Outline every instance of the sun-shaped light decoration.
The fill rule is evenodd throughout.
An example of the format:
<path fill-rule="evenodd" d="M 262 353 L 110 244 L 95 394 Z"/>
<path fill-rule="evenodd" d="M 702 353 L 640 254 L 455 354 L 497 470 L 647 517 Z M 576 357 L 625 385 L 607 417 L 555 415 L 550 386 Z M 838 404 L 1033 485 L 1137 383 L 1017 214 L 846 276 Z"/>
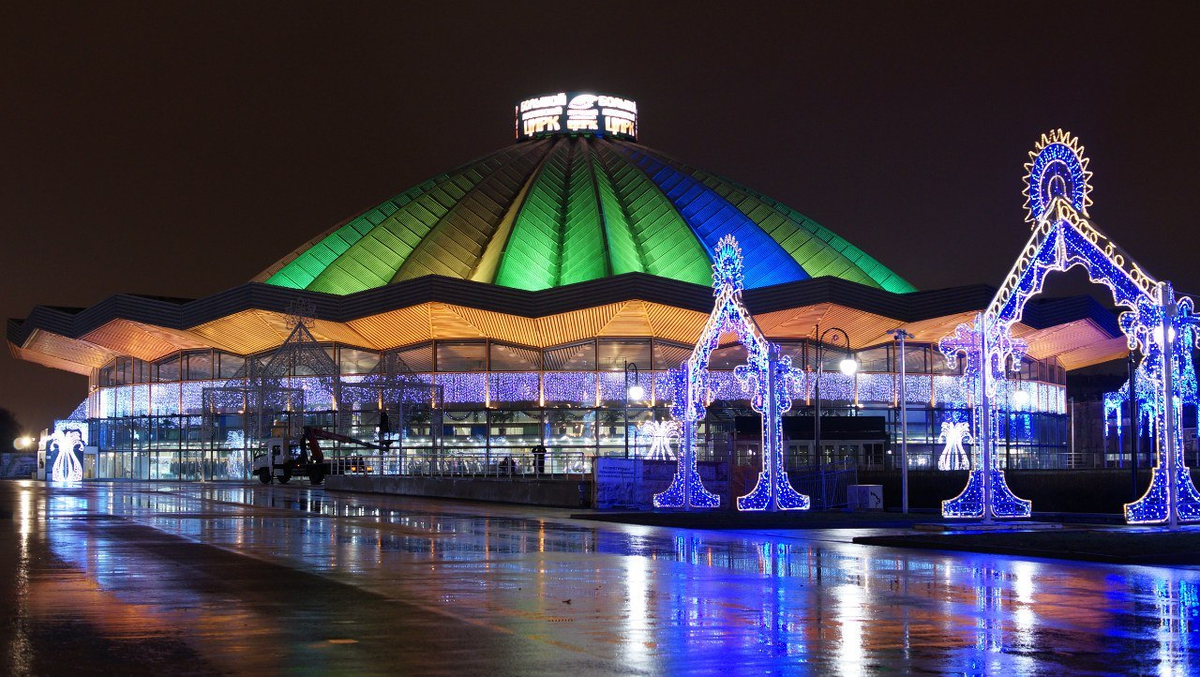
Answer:
<path fill-rule="evenodd" d="M 1027 211 L 1026 220 L 1035 225 L 1046 215 L 1055 199 L 1065 199 L 1077 212 L 1087 217 L 1087 207 L 1091 204 L 1089 180 L 1092 174 L 1087 168 L 1089 160 L 1084 156 L 1084 149 L 1075 137 L 1060 128 L 1043 135 L 1030 154 L 1031 162 L 1024 164 L 1027 171 L 1024 194 L 1027 198 L 1025 205 Z"/>
<path fill-rule="evenodd" d="M 730 291 L 735 292 L 741 291 L 744 286 L 744 271 L 741 250 L 736 240 L 730 233 L 719 239 L 714 251 L 713 262 L 713 283 L 715 295 L 720 295 L 726 287 L 731 287 Z"/>

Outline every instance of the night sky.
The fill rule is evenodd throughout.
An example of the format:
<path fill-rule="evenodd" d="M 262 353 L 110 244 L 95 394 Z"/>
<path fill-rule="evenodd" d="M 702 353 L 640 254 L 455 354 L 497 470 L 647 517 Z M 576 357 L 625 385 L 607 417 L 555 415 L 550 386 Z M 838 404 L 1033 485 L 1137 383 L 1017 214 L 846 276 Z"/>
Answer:
<path fill-rule="evenodd" d="M 1001 282 L 1030 232 L 1023 220 L 1022 164 L 1041 133 L 1060 126 L 1082 138 L 1094 172 L 1091 217 L 1153 275 L 1200 292 L 1195 216 L 1200 209 L 1193 159 L 1200 150 L 1197 103 L 1200 62 L 1194 36 L 1200 16 L 1180 3 L 831 3 L 809 7 L 793 3 L 395 3 L 154 3 L 8 3 L 0 8 L 0 217 L 4 235 L 2 315 L 21 318 L 37 304 L 84 307 L 120 292 L 197 298 L 243 283 L 304 241 L 347 217 L 442 171 L 511 143 L 513 105 L 522 98 L 556 91 L 594 89 L 638 100 L 642 143 L 757 189 L 793 207 L 861 247 L 921 289 Z M 85 378 L 14 360 L 0 357 L 0 407 L 11 408 L 30 431 L 68 413 L 86 393 Z M 1085 285 L 1062 275 L 1049 293 L 1075 293 Z"/>

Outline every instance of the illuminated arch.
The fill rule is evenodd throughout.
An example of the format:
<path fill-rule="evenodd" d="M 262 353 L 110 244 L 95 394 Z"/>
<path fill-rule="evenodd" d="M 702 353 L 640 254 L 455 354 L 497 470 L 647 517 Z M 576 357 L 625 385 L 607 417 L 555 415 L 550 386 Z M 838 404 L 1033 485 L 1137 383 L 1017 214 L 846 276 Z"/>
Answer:
<path fill-rule="evenodd" d="M 689 509 L 719 507 L 720 498 L 703 487 L 697 470 L 695 454 L 696 422 L 704 416 L 703 396 L 711 354 L 717 347 L 721 333 L 734 331 L 747 351 L 747 363 L 736 368 L 735 375 L 751 393 L 751 407 L 762 415 L 762 469 L 755 487 L 750 493 L 737 499 L 738 510 L 803 510 L 809 508 L 810 499 L 791 488 L 784 467 L 781 416 L 792 407 L 788 386 L 795 374 L 789 356 L 780 356 L 778 347 L 768 342 L 741 300 L 744 275 L 742 252 L 733 236 L 728 235 L 720 239 L 714 251 L 713 284 L 716 299 L 713 310 L 688 360 L 673 372 L 674 386 L 673 417 L 680 422 L 680 438 L 676 472 L 668 489 L 653 498 L 654 506 Z"/>
<path fill-rule="evenodd" d="M 1155 415 L 1156 461 L 1149 489 L 1141 499 L 1124 507 L 1128 523 L 1200 522 L 1200 497 L 1184 464 L 1179 402 L 1195 397 L 1196 381 L 1187 352 L 1200 338 L 1191 298 L 1176 300 L 1171 283 L 1153 279 L 1085 216 L 1090 203 L 1087 164 L 1077 140 L 1060 129 L 1042 137 L 1028 165 L 1026 196 L 1033 232 L 1023 251 L 986 310 L 940 342 L 940 348 L 953 368 L 960 354 L 966 357 L 964 373 L 973 386 L 975 436 L 983 464 L 971 470 L 967 486 L 960 495 L 943 503 L 943 516 L 991 519 L 1029 516 L 1031 505 L 1009 491 L 993 450 L 997 415 L 990 402 L 1007 376 L 1006 365 L 1019 363 L 1027 345 L 1012 336 L 1012 326 L 1021 319 L 1027 301 L 1041 292 L 1048 273 L 1082 266 L 1092 282 L 1107 286 L 1115 304 L 1125 309 L 1118 321 L 1131 349 L 1141 347 L 1144 356 L 1139 372 L 1151 386 L 1147 406 Z"/>

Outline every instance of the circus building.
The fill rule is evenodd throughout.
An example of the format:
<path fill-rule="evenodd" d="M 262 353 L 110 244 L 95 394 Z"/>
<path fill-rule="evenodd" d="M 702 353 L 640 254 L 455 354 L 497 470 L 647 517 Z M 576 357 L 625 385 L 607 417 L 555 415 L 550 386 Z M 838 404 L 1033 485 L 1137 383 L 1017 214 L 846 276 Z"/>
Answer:
<path fill-rule="evenodd" d="M 884 469 L 897 467 L 902 395 L 906 401 L 909 467 L 936 471 L 944 451 L 961 442 L 944 436 L 971 406 L 960 372 L 948 367 L 934 344 L 986 307 L 995 289 L 982 285 L 919 292 L 890 267 L 801 213 L 746 186 L 639 143 L 638 104 L 626 97 L 559 92 L 521 102 L 515 108 L 515 142 L 405 190 L 303 242 L 246 283 L 197 301 L 120 294 L 81 311 L 41 306 L 6 327 L 11 352 L 22 359 L 89 376 L 88 396 L 50 432 L 61 448 L 83 449 L 83 477 L 147 479 L 246 479 L 264 439 L 308 425 L 386 447 L 402 473 L 443 471 L 449 463 L 476 471 L 534 469 L 587 471 L 594 457 L 670 454 L 646 422 L 670 419 L 671 371 L 687 359 L 713 308 L 713 250 L 722 236 L 734 235 L 744 255 L 744 302 L 760 329 L 801 371 L 783 427 L 790 468 L 837 462 Z M 1075 464 L 1069 453 L 1065 373 L 1124 355 L 1125 345 L 1112 314 L 1088 298 L 1032 301 L 1015 333 L 1030 347 L 1003 396 L 1005 459 L 1014 468 L 1061 468 Z M 732 370 L 745 361 L 745 350 L 732 335 L 723 337 L 708 366 L 702 456 L 739 463 L 757 454 L 757 418 Z M 911 334 L 902 357 L 891 329 Z M 529 450 L 545 447 L 540 461 Z"/>

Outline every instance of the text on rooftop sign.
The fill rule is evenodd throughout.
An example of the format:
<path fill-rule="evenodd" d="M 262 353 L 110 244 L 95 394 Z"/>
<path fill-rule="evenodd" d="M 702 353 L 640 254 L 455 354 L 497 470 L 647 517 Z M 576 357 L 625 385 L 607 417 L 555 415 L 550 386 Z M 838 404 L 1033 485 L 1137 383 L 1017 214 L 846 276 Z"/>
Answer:
<path fill-rule="evenodd" d="M 637 104 L 631 100 L 613 96 L 579 92 L 567 92 L 532 98 L 521 102 L 516 108 L 516 139 L 523 140 L 547 135 L 568 134 L 588 134 L 619 137 L 637 140 Z"/>

